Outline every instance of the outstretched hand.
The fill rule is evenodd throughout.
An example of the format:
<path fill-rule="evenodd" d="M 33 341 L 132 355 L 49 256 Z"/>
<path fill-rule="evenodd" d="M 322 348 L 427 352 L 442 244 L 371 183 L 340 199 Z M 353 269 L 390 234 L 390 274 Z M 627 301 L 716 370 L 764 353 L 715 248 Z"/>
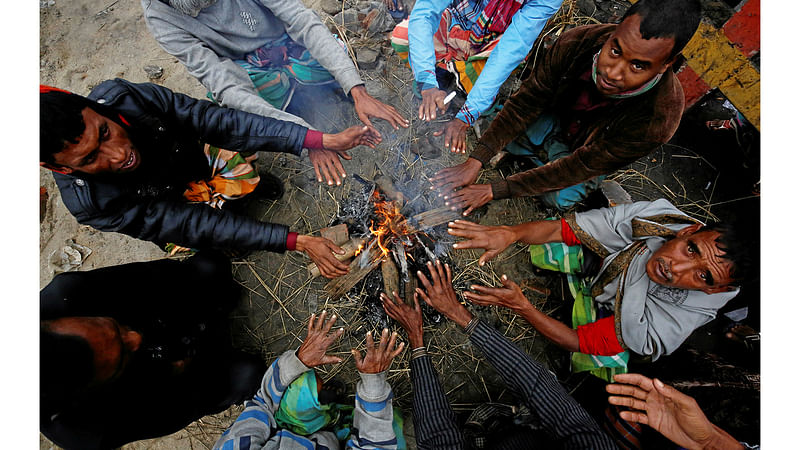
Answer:
<path fill-rule="evenodd" d="M 476 209 L 484 205 L 493 199 L 492 185 L 482 184 L 473 184 L 462 188 L 448 195 L 444 196 L 446 206 L 450 206 L 450 210 L 455 210 L 467 208 L 461 215 L 467 216 Z"/>
<path fill-rule="evenodd" d="M 439 191 L 438 197 L 448 196 L 457 189 L 475 183 L 480 173 L 482 166 L 481 162 L 473 158 L 469 158 L 464 163 L 438 171 L 431 179 L 433 185 L 430 189 Z"/>
<path fill-rule="evenodd" d="M 394 107 L 384 104 L 367 93 L 363 84 L 352 88 L 350 92 L 353 97 L 355 110 L 360 120 L 380 137 L 380 133 L 375 130 L 370 120 L 370 117 L 386 120 L 396 131 L 399 126 L 406 128 L 409 127 L 409 121 L 401 116 L 399 112 Z M 392 4 L 392 0 L 387 0 L 389 4 Z"/>
<path fill-rule="evenodd" d="M 324 133 L 322 140 L 323 147 L 328 150 L 332 150 L 341 153 L 359 145 L 365 145 L 373 148 L 382 141 L 380 134 L 373 127 L 364 125 L 355 125 L 335 134 Z"/>
<path fill-rule="evenodd" d="M 329 279 L 344 275 L 349 272 L 349 266 L 345 263 L 336 259 L 332 253 L 343 254 L 346 252 L 327 238 L 317 237 L 301 235 L 297 237 L 296 250 L 306 253 L 317 266 L 320 270 L 320 274 Z"/>
<path fill-rule="evenodd" d="M 473 303 L 483 306 L 493 305 L 508 308 L 518 313 L 533 307 L 522 292 L 519 286 L 505 275 L 501 275 L 502 288 L 497 288 L 479 285 L 473 285 L 469 287 L 478 293 L 468 292 L 464 292 L 464 296 Z"/>
<path fill-rule="evenodd" d="M 406 343 L 400 342 L 395 349 L 397 337 L 397 333 L 393 332 L 389 340 L 389 330 L 384 327 L 379 345 L 374 344 L 370 330 L 366 334 L 366 354 L 362 359 L 360 350 L 354 349 L 351 350 L 357 370 L 362 373 L 369 374 L 373 374 L 382 372 L 388 369 L 393 359 L 402 352 Z"/>
<path fill-rule="evenodd" d="M 466 153 L 466 132 L 469 126 L 469 125 L 459 119 L 455 118 L 446 123 L 443 129 L 434 133 L 433 136 L 441 136 L 444 132 L 444 144 L 447 149 L 448 147 L 452 153 Z"/>
<path fill-rule="evenodd" d="M 648 425 L 675 443 L 688 449 L 707 448 L 713 442 L 716 448 L 743 448 L 735 439 L 711 423 L 693 398 L 680 392 L 656 379 L 651 379 L 642 375 L 629 373 L 614 375 L 615 383 L 606 385 L 606 391 L 613 394 L 609 399 L 609 403 L 630 408 L 632 411 L 621 411 L 620 416 L 625 420 Z"/>
<path fill-rule="evenodd" d="M 482 266 L 499 254 L 516 241 L 516 237 L 510 227 L 504 226 L 487 226 L 478 224 L 464 220 L 458 220 L 448 223 L 447 232 L 451 235 L 463 238 L 466 240 L 458 242 L 453 245 L 453 249 L 471 249 L 476 248 L 486 250 L 479 258 L 479 265 Z"/>
<path fill-rule="evenodd" d="M 446 263 L 443 267 L 441 262 L 437 260 L 435 265 L 428 261 L 427 266 L 431 277 L 430 281 L 421 271 L 416 272 L 418 277 L 425 289 L 416 288 L 416 293 L 429 305 L 462 327 L 465 327 L 473 317 L 467 308 L 458 301 L 456 294 L 452 285 L 452 275 L 450 267 Z"/>
<path fill-rule="evenodd" d="M 444 102 L 446 95 L 445 91 L 435 88 L 421 90 L 422 102 L 419 108 L 419 113 L 418 118 L 425 121 L 430 121 L 435 119 L 437 109 L 442 111 L 443 114 L 446 111 L 447 107 Z"/>
<path fill-rule="evenodd" d="M 310 368 L 325 364 L 338 363 L 343 360 L 339 357 L 326 354 L 328 349 L 343 333 L 345 329 L 341 328 L 330 334 L 328 334 L 337 318 L 335 314 L 331 316 L 329 320 L 324 322 L 328 312 L 324 311 L 317 319 L 316 314 L 312 314 L 309 320 L 307 331 L 307 335 L 301 346 L 296 353 L 299 360 L 305 365 Z"/>
<path fill-rule="evenodd" d="M 336 184 L 337 186 L 341 184 L 342 180 L 346 175 L 345 171 L 340 161 L 340 157 L 347 160 L 353 159 L 345 150 L 340 152 L 322 149 L 309 149 L 309 158 L 313 165 L 318 182 L 322 182 L 324 178 L 328 185 Z"/>
<path fill-rule="evenodd" d="M 385 310 L 390 317 L 399 323 L 406 332 L 413 349 L 423 346 L 423 324 L 422 315 L 417 293 L 414 294 L 414 306 L 407 305 L 404 301 L 400 299 L 396 292 L 392 292 L 393 298 L 385 293 L 381 293 L 381 297 L 383 304 Z"/>

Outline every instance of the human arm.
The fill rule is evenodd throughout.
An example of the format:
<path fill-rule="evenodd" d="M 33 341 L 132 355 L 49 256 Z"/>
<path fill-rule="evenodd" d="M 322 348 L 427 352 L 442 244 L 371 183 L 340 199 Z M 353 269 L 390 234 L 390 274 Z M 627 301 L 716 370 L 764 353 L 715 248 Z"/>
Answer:
<path fill-rule="evenodd" d="M 408 28 L 409 54 L 409 64 L 412 70 L 414 77 L 420 88 L 420 92 L 430 89 L 439 89 L 435 74 L 436 57 L 434 48 L 433 37 L 439 28 L 442 13 L 449 4 L 449 0 L 419 0 L 415 4 L 410 14 Z"/>
<path fill-rule="evenodd" d="M 471 314 L 456 298 L 452 285 L 452 278 L 449 267 L 445 265 L 443 270 L 441 264 L 437 262 L 436 267 L 429 265 L 431 280 L 419 273 L 420 279 L 426 290 L 417 289 L 421 296 L 428 304 L 463 328 L 469 335 L 470 341 L 483 352 L 487 360 L 501 376 L 506 384 L 533 413 L 537 414 L 541 422 L 546 428 L 563 447 L 580 449 L 589 448 L 616 448 L 613 442 L 599 427 L 583 409 L 563 388 L 546 368 L 533 360 L 499 333 Z"/>
<path fill-rule="evenodd" d="M 289 350 L 284 353 L 270 366 L 262 380 L 261 386 L 253 399 L 245 403 L 245 409 L 214 445 L 214 449 L 231 448 L 247 440 L 252 448 L 262 448 L 270 438 L 278 432 L 278 425 L 274 417 L 286 388 L 300 375 L 319 365 L 342 362 L 339 357 L 326 354 L 327 350 L 344 332 L 341 328 L 329 334 L 336 319 L 335 315 L 326 321 L 327 312 L 323 312 L 318 318 L 315 314 L 311 315 L 307 329 L 307 335 L 298 351 Z"/>
<path fill-rule="evenodd" d="M 648 425 L 675 443 L 687 449 L 744 449 L 743 445 L 726 432 L 709 421 L 694 399 L 657 379 L 651 379 L 639 374 L 630 373 L 614 375 L 615 383 L 606 385 L 606 390 L 613 395 L 609 397 L 609 403 L 630 408 L 630 411 L 621 411 L 620 416 L 625 420 Z"/>
<path fill-rule="evenodd" d="M 457 119 L 468 126 L 472 126 L 481 114 L 489 108 L 494 101 L 501 86 L 507 79 L 511 73 L 525 58 L 530 51 L 547 21 L 557 12 L 561 5 L 562 0 L 527 1 L 513 16 L 510 24 L 504 32 L 489 57 L 477 80 L 470 91 L 464 104 L 456 115 Z"/>
<path fill-rule="evenodd" d="M 406 305 L 395 292 L 391 298 L 385 293 L 381 294 L 383 305 L 388 315 L 400 324 L 407 333 L 410 345 L 413 350 L 410 363 L 413 388 L 413 418 L 417 447 L 421 449 L 460 449 L 464 447 L 463 438 L 457 426 L 455 415 L 451 408 L 439 381 L 430 357 L 425 352 L 423 337 L 423 324 L 418 292 L 414 294 L 414 306 Z"/>
<path fill-rule="evenodd" d="M 197 21 L 158 0 L 142 0 L 145 21 L 149 30 L 158 43 L 165 51 L 178 59 L 186 68 L 189 74 L 197 78 L 221 105 L 230 108 L 245 111 L 263 116 L 291 122 L 310 128 L 312 127 L 301 118 L 277 109 L 259 96 L 245 69 L 228 57 L 220 56 L 205 43 L 185 30 Z"/>
<path fill-rule="evenodd" d="M 580 351 L 578 333 L 563 323 L 539 311 L 524 295 L 518 285 L 502 274 L 501 280 L 503 287 L 499 288 L 477 285 L 473 285 L 469 288 L 477 292 L 474 293 L 468 291 L 463 294 L 469 301 L 483 306 L 492 305 L 508 308 L 521 316 L 527 321 L 539 332 L 551 341 L 568 351 L 575 352 Z"/>
<path fill-rule="evenodd" d="M 353 429 L 357 431 L 351 435 L 346 444 L 346 448 L 367 449 L 391 449 L 396 448 L 397 440 L 392 426 L 393 420 L 392 392 L 391 387 L 386 380 L 386 372 L 394 358 L 403 351 L 404 343 L 395 346 L 397 341 L 397 333 L 392 333 L 390 338 L 388 329 L 383 329 L 380 342 L 376 345 L 372 338 L 371 332 L 366 332 L 366 355 L 362 358 L 360 350 L 352 349 L 352 353 L 355 365 L 359 373 L 360 380 L 356 387 L 355 408 L 353 415 Z"/>
<path fill-rule="evenodd" d="M 468 249 L 477 248 L 486 250 L 479 259 L 479 264 L 482 266 L 499 254 L 512 244 L 518 242 L 529 244 L 539 244 L 562 241 L 562 226 L 560 221 L 548 220 L 535 221 L 511 226 L 486 226 L 464 220 L 458 220 L 448 223 L 448 234 L 465 239 L 454 244 L 453 249 Z"/>

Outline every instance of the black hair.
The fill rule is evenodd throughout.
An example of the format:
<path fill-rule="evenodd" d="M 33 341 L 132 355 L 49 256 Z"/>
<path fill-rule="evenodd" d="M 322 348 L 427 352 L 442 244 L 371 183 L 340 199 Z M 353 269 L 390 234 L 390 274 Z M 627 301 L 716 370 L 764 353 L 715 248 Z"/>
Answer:
<path fill-rule="evenodd" d="M 86 340 L 78 336 L 58 333 L 51 330 L 49 322 L 43 321 L 40 325 L 40 392 L 42 397 L 55 402 L 63 401 L 73 398 L 87 388 L 94 379 L 95 375 L 94 358 L 94 351 Z"/>
<path fill-rule="evenodd" d="M 723 257 L 731 261 L 733 265 L 731 272 L 731 276 L 735 282 L 754 281 L 759 278 L 759 270 L 758 257 L 760 249 L 760 225 L 757 220 L 741 220 L 734 222 L 710 222 L 696 232 L 715 231 L 721 234 L 715 241 L 718 249 L 724 251 Z"/>
<path fill-rule="evenodd" d="M 70 93 L 58 91 L 40 93 L 40 162 L 54 164 L 54 155 L 64 150 L 68 144 L 77 143 L 85 128 L 82 112 L 85 107 L 94 107 L 95 103 L 82 96 Z"/>
<path fill-rule="evenodd" d="M 697 29 L 701 20 L 702 8 L 699 0 L 640 0 L 630 7 L 626 12 L 621 21 L 635 14 L 641 18 L 639 31 L 644 39 L 661 38 L 672 38 L 676 41 L 668 59 L 670 60 L 680 53 L 692 37 Z"/>

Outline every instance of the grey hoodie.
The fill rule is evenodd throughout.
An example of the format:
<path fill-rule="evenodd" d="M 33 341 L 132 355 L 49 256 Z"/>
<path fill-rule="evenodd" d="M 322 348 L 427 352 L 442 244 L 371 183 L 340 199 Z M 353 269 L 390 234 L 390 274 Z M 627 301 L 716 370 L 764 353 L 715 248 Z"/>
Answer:
<path fill-rule="evenodd" d="M 145 21 L 151 33 L 163 49 L 180 60 L 191 74 L 199 80 L 223 106 L 292 122 L 311 128 L 303 119 L 275 108 L 259 96 L 245 69 L 233 61 L 243 59 L 244 55 L 287 34 L 294 41 L 308 49 L 312 56 L 333 75 L 346 94 L 355 86 L 363 82 L 349 57 L 313 11 L 307 8 L 298 0 L 221 0 L 201 10 L 196 17 L 185 14 L 158 0 L 142 0 Z"/>

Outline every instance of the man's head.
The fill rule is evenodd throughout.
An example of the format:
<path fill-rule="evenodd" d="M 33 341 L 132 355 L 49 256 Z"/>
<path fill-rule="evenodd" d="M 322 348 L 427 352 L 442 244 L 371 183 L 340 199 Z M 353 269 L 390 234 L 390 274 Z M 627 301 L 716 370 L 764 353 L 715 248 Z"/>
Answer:
<path fill-rule="evenodd" d="M 736 283 L 751 278 L 754 265 L 751 256 L 751 251 L 757 251 L 757 234 L 743 233 L 735 227 L 726 224 L 714 223 L 704 226 L 699 224 L 687 226 L 679 231 L 675 238 L 668 241 L 651 256 L 646 265 L 646 271 L 650 279 L 661 285 L 691 290 L 700 290 L 708 294 L 730 291 Z"/>
<path fill-rule="evenodd" d="M 701 17 L 701 8 L 699 0 L 641 0 L 629 8 L 622 20 L 602 48 L 597 63 L 596 87 L 603 95 L 614 95 L 638 89 L 658 75 L 664 73 L 672 64 L 676 57 L 688 42 L 698 27 Z"/>
<path fill-rule="evenodd" d="M 118 173 L 132 172 L 141 164 L 141 154 L 133 144 L 125 127 L 117 121 L 112 111 L 83 97 L 74 94 L 58 91 L 40 93 L 40 165 L 67 174 L 78 172 L 89 174 Z"/>
<path fill-rule="evenodd" d="M 42 341 L 41 345 L 42 375 L 44 385 L 45 374 L 54 370 L 59 379 L 67 372 L 73 372 L 66 378 L 71 379 L 72 389 L 77 390 L 115 380 L 123 373 L 132 356 L 138 349 L 142 341 L 142 335 L 108 317 L 66 317 L 41 323 Z"/>

